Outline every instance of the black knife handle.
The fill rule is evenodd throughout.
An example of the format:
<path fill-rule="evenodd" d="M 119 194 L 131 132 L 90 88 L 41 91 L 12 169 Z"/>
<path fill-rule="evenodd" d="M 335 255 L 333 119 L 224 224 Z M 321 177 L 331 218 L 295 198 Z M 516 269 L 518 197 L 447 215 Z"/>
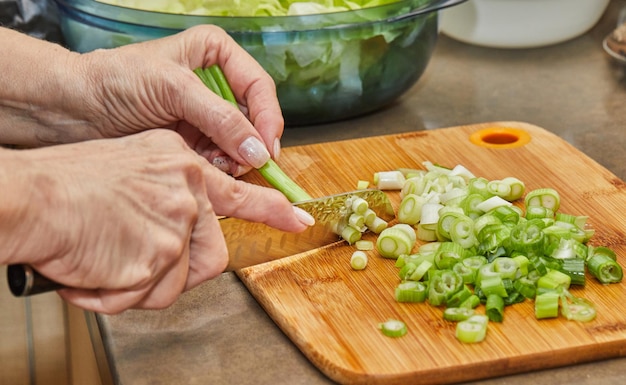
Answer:
<path fill-rule="evenodd" d="M 7 278 L 9 287 L 13 295 L 17 297 L 23 297 L 53 291 L 66 287 L 42 275 L 28 265 L 20 264 L 16 264 L 7 266 Z"/>

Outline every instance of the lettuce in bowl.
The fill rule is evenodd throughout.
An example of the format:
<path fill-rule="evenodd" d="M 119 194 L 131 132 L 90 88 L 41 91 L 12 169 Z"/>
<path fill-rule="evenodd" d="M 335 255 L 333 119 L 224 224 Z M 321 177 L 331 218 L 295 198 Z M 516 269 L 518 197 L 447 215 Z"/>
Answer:
<path fill-rule="evenodd" d="M 413 86 L 426 68 L 437 40 L 438 32 L 438 10 L 459 3 L 465 0 L 338 0 L 299 2 L 291 0 L 237 0 L 233 1 L 217 0 L 55 0 L 59 5 L 62 29 L 70 49 L 82 52 L 156 38 L 172 34 L 196 24 L 213 24 L 223 28 L 266 69 L 275 81 L 279 99 L 287 126 L 307 125 L 342 120 L 378 110 L 392 102 Z M 134 7 L 152 7 L 148 11 Z"/>

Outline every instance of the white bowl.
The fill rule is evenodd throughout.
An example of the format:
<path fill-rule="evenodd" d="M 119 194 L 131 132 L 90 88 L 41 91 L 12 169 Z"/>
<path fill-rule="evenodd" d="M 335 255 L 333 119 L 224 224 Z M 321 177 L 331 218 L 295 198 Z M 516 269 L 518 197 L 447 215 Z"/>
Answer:
<path fill-rule="evenodd" d="M 448 36 L 459 41 L 476 45 L 499 48 L 529 48 L 550 45 L 566 41 L 583 34 L 595 25 L 606 9 L 611 0 L 470 0 L 441 12 L 441 31 Z"/>

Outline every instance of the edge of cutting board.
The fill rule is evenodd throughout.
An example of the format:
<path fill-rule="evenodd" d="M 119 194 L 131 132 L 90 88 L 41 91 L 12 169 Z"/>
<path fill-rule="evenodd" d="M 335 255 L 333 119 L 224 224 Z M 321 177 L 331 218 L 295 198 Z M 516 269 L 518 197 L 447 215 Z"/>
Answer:
<path fill-rule="evenodd" d="M 453 328 L 441 319 L 441 309 L 425 304 L 396 304 L 391 293 L 397 282 L 397 270 L 391 261 L 371 256 L 367 269 L 362 272 L 350 271 L 348 262 L 336 257 L 349 255 L 354 248 L 343 243 L 237 271 L 238 276 L 274 321 L 312 363 L 333 380 L 343 383 L 393 384 L 411 383 L 420 384 L 455 383 L 626 355 L 626 315 L 626 289 L 623 283 L 603 287 L 595 282 L 588 282 L 584 295 L 600 305 L 598 319 L 586 325 L 560 319 L 536 321 L 529 302 L 508 307 L 502 324 L 491 323 L 487 339 L 480 344 L 464 345 L 453 339 Z M 540 127 L 525 122 L 490 122 L 478 124 L 286 148 L 281 155 L 280 163 L 284 170 L 315 197 L 352 189 L 358 179 L 366 178 L 387 167 L 421 167 L 420 162 L 425 160 L 446 162 L 449 166 L 462 163 L 477 175 L 493 179 L 523 174 L 528 189 L 564 186 L 561 211 L 588 215 L 597 230 L 595 242 L 613 247 L 622 266 L 626 266 L 626 243 L 623 225 L 626 221 L 626 183 L 562 139 Z M 465 141 L 471 134 L 488 127 L 507 127 L 524 130 L 531 135 L 530 142 L 517 148 L 496 149 L 479 147 Z M 369 148 L 368 164 L 342 165 L 337 177 L 325 177 L 324 183 L 314 179 L 324 177 L 324 171 L 329 159 L 344 158 L 345 152 Z M 375 328 L 377 323 L 390 317 L 404 319 L 409 326 L 409 335 L 398 339 L 383 338 Z M 243 179 L 263 184 L 262 180 L 253 173 Z M 389 361 L 382 368 L 377 361 Z"/>

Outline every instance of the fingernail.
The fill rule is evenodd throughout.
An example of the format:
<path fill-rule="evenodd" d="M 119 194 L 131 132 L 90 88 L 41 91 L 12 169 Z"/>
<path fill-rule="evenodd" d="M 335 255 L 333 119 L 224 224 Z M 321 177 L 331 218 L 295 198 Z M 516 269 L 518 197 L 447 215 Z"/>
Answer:
<path fill-rule="evenodd" d="M 230 162 L 229 162 L 227 157 L 223 156 L 217 156 L 211 162 L 213 166 L 224 172 L 229 173 L 230 171 Z"/>
<path fill-rule="evenodd" d="M 234 177 L 238 177 L 243 175 L 249 172 L 252 168 L 250 166 L 238 165 L 235 172 L 233 175 Z"/>
<path fill-rule="evenodd" d="M 249 164 L 255 168 L 259 168 L 265 164 L 270 158 L 270 155 L 265 145 L 259 140 L 255 137 L 251 136 L 243 141 L 240 146 L 238 151 L 241 156 L 248 161 Z"/>
<path fill-rule="evenodd" d="M 280 139 L 278 138 L 277 137 L 274 141 L 273 152 L 274 156 L 274 160 L 278 160 L 279 156 L 280 156 L 281 148 Z"/>
<path fill-rule="evenodd" d="M 293 206 L 294 213 L 301 223 L 307 225 L 307 226 L 311 226 L 315 224 L 315 218 L 309 214 L 309 213 L 302 209 L 296 206 Z"/>

